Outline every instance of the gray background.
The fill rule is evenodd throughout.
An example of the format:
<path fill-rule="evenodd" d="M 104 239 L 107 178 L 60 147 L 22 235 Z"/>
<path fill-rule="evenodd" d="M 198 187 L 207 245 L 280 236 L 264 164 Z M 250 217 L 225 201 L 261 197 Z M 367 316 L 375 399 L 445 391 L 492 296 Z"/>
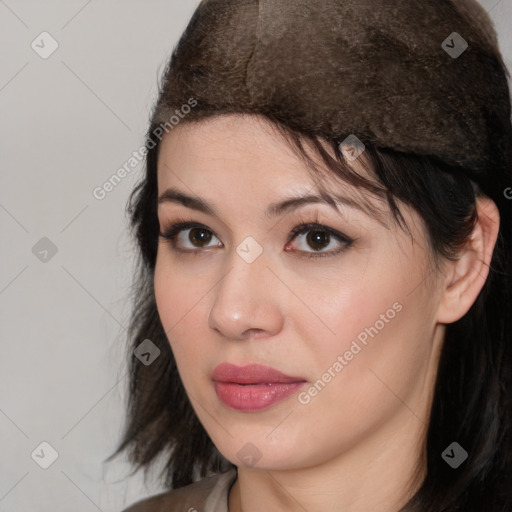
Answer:
<path fill-rule="evenodd" d="M 157 93 L 157 77 L 199 0 L 137 1 L 133 0 L 45 1 L 0 0 L 0 91 L 1 133 L 0 232 L 1 236 L 0 301 L 2 355 L 0 359 L 0 512 L 119 511 L 130 503 L 161 490 L 155 483 L 144 486 L 140 473 L 128 478 L 130 468 L 121 457 L 109 464 L 102 464 L 119 440 L 127 385 L 123 334 L 129 318 L 129 290 L 134 260 L 124 209 L 130 192 L 142 173 L 141 163 L 100 201 L 94 197 L 92 191 L 110 178 L 143 144 L 149 112 Z M 510 69 L 512 65 L 512 5 L 511 0 L 481 0 L 495 22 L 500 38 L 500 47 Z M 48 31 L 60 46 L 50 57 L 43 59 L 30 47 L 33 40 L 46 52 L 50 42 L 37 37 L 44 31 Z M 35 255 L 32 247 L 45 236 L 58 248 L 55 255 Z M 49 450 L 38 446 L 45 440 L 58 452 L 58 459 L 46 470 L 34 462 L 49 460 Z"/>

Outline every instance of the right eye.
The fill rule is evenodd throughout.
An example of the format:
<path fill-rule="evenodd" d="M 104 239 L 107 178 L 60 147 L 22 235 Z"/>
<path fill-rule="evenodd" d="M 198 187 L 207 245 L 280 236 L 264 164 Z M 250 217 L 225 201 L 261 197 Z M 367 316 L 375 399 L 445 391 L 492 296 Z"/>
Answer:
<path fill-rule="evenodd" d="M 174 250 L 186 252 L 198 252 L 194 250 L 210 246 L 206 245 L 211 241 L 212 237 L 216 237 L 211 230 L 200 224 L 190 221 L 181 221 L 171 225 L 164 233 L 160 233 L 160 237 L 170 241 Z M 187 242 L 192 244 L 192 246 L 186 247 Z M 216 244 L 215 246 L 222 246 L 222 244 Z"/>

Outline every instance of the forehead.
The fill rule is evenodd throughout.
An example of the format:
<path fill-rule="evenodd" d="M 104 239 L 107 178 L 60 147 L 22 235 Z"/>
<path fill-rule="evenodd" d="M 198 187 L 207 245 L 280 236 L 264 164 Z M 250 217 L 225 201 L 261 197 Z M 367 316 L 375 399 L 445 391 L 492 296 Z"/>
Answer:
<path fill-rule="evenodd" d="M 192 197 L 218 195 L 220 191 L 228 198 L 230 189 L 239 194 L 245 191 L 248 199 L 265 196 L 267 205 L 266 212 L 267 216 L 278 213 L 286 198 L 317 197 L 314 201 L 349 207 L 354 210 L 359 210 L 388 227 L 390 211 L 386 202 L 336 177 L 325 165 L 310 145 L 305 144 L 306 150 L 312 161 L 307 160 L 276 127 L 263 118 L 252 115 L 231 114 L 218 116 L 197 122 L 180 124 L 164 137 L 160 149 L 158 161 L 158 184 L 159 198 L 173 201 L 181 193 L 181 200 L 187 194 L 189 204 Z M 368 173 L 358 159 L 350 164 L 358 174 L 368 177 Z M 333 153 L 327 144 L 322 144 L 327 151 Z M 319 172 L 313 172 L 312 166 Z"/>

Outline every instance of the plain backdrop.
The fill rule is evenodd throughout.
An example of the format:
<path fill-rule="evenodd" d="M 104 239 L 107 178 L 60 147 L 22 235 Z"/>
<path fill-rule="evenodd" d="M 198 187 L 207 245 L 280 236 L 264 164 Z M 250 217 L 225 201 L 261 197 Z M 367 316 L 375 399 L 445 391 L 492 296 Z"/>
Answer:
<path fill-rule="evenodd" d="M 144 487 L 141 473 L 127 476 L 131 469 L 122 457 L 104 465 L 120 438 L 127 381 L 123 333 L 130 315 L 129 291 L 134 267 L 134 248 L 130 239 L 125 208 L 128 196 L 143 172 L 141 163 L 101 200 L 94 197 L 93 190 L 103 185 L 143 144 L 150 110 L 157 94 L 157 79 L 199 0 L 97 0 L 61 1 L 0 0 L 0 141 L 0 233 L 1 237 L 0 266 L 0 512 L 117 512 L 133 502 L 163 490 L 156 482 Z M 508 0 L 481 0 L 497 27 L 501 50 L 510 69 L 512 65 L 512 2 Z"/>

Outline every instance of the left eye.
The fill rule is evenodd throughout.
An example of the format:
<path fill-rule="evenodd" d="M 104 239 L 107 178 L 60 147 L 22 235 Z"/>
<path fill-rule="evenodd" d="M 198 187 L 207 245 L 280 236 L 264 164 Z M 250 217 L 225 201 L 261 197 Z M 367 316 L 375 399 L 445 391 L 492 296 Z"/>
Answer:
<path fill-rule="evenodd" d="M 306 257 L 318 257 L 334 255 L 351 246 L 354 240 L 331 228 L 315 223 L 308 224 L 302 224 L 294 228 L 291 233 L 291 237 L 287 245 L 288 249 L 290 242 L 297 238 L 302 242 L 306 242 L 313 251 L 300 249 L 298 252 L 308 253 Z M 192 222 L 180 222 L 173 225 L 164 233 L 160 233 L 160 237 L 171 241 L 173 250 L 184 253 L 199 253 L 198 248 L 222 246 L 220 240 L 216 245 L 208 246 L 213 238 L 217 238 L 210 229 L 205 226 Z M 332 243 L 332 237 L 342 246 L 328 251 L 322 251 Z M 184 242 L 190 242 L 193 247 L 187 247 Z M 188 232 L 188 236 L 181 236 Z"/>
<path fill-rule="evenodd" d="M 305 242 L 314 252 L 312 256 L 316 256 L 316 252 L 320 256 L 336 254 L 352 244 L 352 240 L 346 236 L 329 227 L 316 224 L 304 224 L 300 226 L 297 226 L 292 232 L 293 236 L 291 240 L 298 238 L 301 242 Z M 333 249 L 319 253 L 321 251 L 332 244 L 333 238 L 341 246 L 337 249 Z M 310 252 L 306 250 L 303 250 L 303 252 Z"/>

